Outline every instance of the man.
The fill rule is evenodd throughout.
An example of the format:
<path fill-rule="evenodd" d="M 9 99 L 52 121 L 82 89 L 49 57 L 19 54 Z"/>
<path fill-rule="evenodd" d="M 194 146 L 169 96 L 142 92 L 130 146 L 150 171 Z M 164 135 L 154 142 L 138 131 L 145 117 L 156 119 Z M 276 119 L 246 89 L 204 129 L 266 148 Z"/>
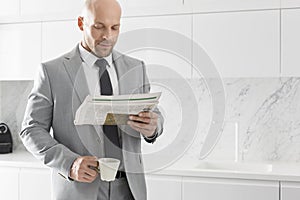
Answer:
<path fill-rule="evenodd" d="M 78 17 L 78 26 L 83 34 L 82 42 L 72 51 L 56 59 L 42 64 L 30 95 L 20 136 L 26 148 L 35 156 L 41 160 L 52 169 L 53 197 L 60 200 L 87 199 L 112 200 L 131 199 L 142 200 L 146 199 L 146 188 L 141 155 L 141 137 L 148 142 L 153 142 L 162 132 L 163 119 L 159 111 L 141 112 L 138 116 L 132 115 L 128 121 L 128 125 L 117 126 L 97 126 L 87 125 L 75 126 L 73 122 L 76 111 L 87 95 L 95 95 L 100 94 L 104 95 L 142 93 L 148 93 L 150 89 L 143 62 L 121 54 L 113 50 L 119 34 L 121 11 L 120 5 L 114 0 L 86 0 L 82 16 Z M 97 159 L 103 157 L 112 157 L 114 156 L 122 161 L 115 181 L 109 182 L 101 181 L 97 172 Z M 53 136 L 49 135 L 51 127 L 53 131 Z M 119 148 L 123 149 L 120 154 Z"/>

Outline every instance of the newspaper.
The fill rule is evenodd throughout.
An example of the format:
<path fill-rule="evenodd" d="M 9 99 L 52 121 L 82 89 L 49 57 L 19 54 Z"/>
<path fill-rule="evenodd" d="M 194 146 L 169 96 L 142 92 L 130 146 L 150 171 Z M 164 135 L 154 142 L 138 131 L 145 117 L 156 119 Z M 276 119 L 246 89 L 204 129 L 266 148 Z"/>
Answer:
<path fill-rule="evenodd" d="M 157 105 L 162 92 L 157 93 L 139 94 L 126 95 L 108 96 L 92 96 L 88 95 L 80 106 L 77 110 L 75 116 L 74 125 L 83 125 L 87 124 L 92 125 L 122 125 L 127 124 L 128 119 L 129 115 L 136 115 L 142 111 L 149 111 L 154 109 Z"/>

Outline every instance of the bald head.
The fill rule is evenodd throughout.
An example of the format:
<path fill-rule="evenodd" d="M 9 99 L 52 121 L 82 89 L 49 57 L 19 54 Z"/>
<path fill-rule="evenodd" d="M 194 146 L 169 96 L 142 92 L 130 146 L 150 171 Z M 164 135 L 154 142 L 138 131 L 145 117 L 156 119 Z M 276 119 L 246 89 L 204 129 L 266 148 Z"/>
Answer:
<path fill-rule="evenodd" d="M 82 16 L 86 17 L 87 15 L 91 14 L 90 12 L 94 13 L 96 11 L 103 12 L 107 11 L 117 15 L 121 16 L 121 7 L 119 3 L 115 0 L 85 0 L 85 2 L 82 13 Z"/>
<path fill-rule="evenodd" d="M 121 14 L 121 8 L 119 4 L 116 0 L 86 0 L 85 3 L 82 14 L 78 19 L 78 25 L 83 34 L 82 46 L 86 49 L 94 54 L 99 57 L 104 57 L 108 56 L 111 52 L 117 40 L 119 33 L 120 22 Z"/>

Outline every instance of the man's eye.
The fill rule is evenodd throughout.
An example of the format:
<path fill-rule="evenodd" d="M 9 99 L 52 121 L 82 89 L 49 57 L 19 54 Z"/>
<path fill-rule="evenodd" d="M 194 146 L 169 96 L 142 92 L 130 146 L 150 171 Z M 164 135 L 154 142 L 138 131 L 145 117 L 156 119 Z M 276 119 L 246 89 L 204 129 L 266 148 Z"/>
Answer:
<path fill-rule="evenodd" d="M 104 27 L 101 25 L 94 25 L 94 28 L 97 29 L 102 29 Z"/>
<path fill-rule="evenodd" d="M 113 26 L 112 29 L 115 30 L 119 30 L 119 27 L 121 26 Z"/>

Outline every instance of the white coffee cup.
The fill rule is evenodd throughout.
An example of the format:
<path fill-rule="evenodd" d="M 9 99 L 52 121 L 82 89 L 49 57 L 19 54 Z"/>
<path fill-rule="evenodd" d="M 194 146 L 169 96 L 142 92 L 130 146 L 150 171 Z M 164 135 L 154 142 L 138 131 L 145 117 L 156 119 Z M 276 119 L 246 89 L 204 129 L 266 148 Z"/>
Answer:
<path fill-rule="evenodd" d="M 100 174 L 101 180 L 106 181 L 114 181 L 120 164 L 120 160 L 112 158 L 102 158 L 98 159 L 100 171 Z"/>

